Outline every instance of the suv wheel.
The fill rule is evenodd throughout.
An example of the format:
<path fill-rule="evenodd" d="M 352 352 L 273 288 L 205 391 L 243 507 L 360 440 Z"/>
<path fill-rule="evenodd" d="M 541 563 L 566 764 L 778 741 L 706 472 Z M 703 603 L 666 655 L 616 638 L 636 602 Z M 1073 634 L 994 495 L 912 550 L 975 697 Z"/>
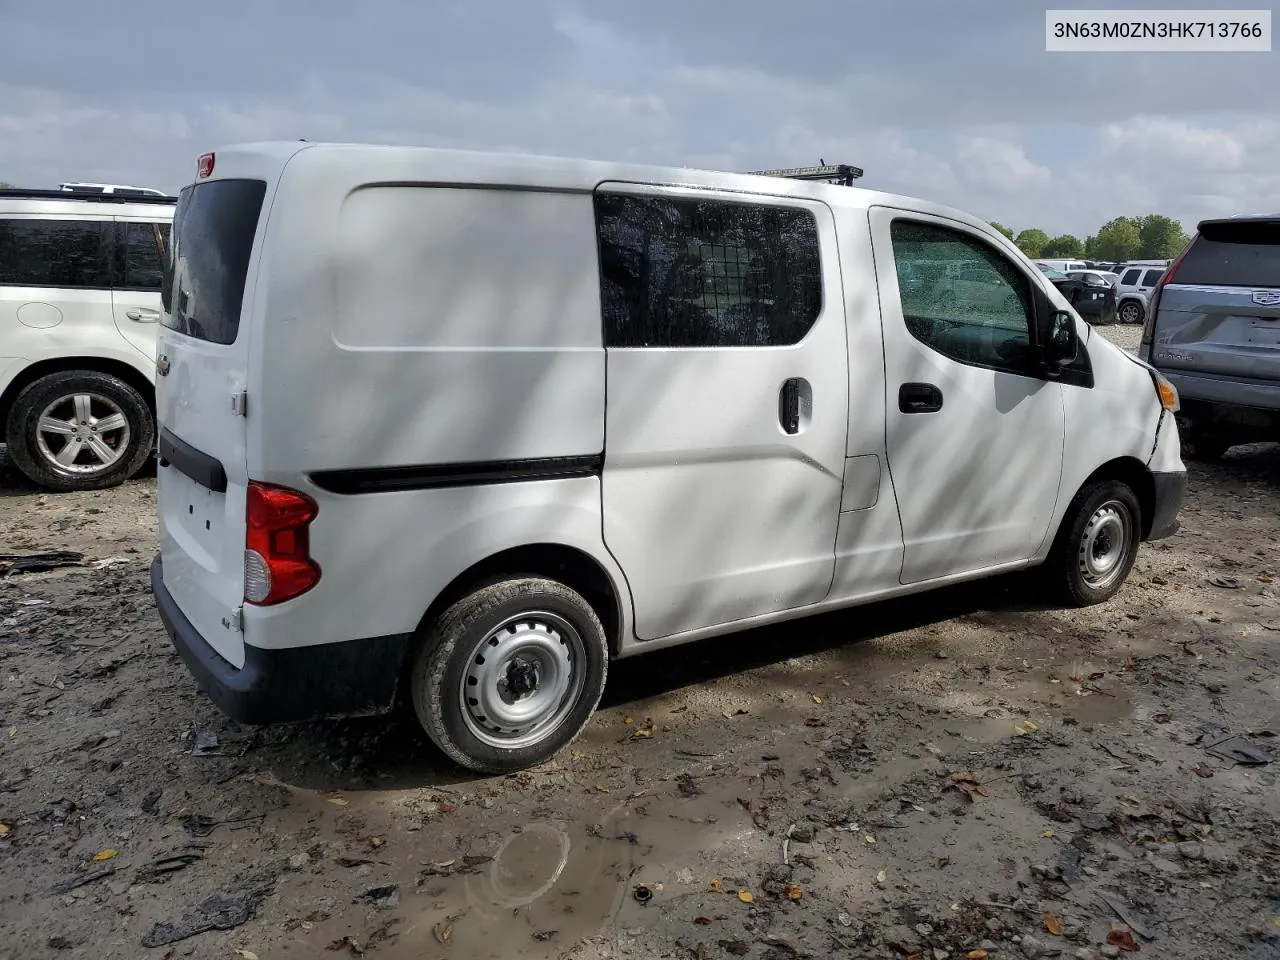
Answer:
<path fill-rule="evenodd" d="M 137 390 L 114 375 L 93 371 L 60 371 L 41 378 L 21 390 L 11 407 L 6 427 L 10 456 L 17 469 L 36 485 L 60 492 L 100 489 L 119 485 L 137 473 L 151 453 L 155 438 L 155 421 L 149 407 Z"/>
<path fill-rule="evenodd" d="M 1141 304 L 1136 301 L 1130 300 L 1121 305 L 1118 312 L 1118 318 L 1121 323 L 1132 324 L 1143 323 L 1145 312 Z"/>

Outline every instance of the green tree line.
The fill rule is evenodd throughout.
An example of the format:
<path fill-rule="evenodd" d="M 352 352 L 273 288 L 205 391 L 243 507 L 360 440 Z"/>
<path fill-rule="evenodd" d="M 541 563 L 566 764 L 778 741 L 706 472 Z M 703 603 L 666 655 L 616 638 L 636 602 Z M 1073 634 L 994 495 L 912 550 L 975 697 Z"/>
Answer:
<path fill-rule="evenodd" d="M 1096 233 L 1082 240 L 1069 234 L 1050 237 L 1045 231 L 1035 228 L 1025 229 L 1017 233 L 1000 223 L 992 222 L 992 226 L 1014 242 L 1024 253 L 1033 258 L 1074 258 L 1117 262 L 1141 259 L 1173 259 L 1190 240 L 1179 222 L 1167 216 L 1153 214 L 1145 216 L 1121 216 L 1108 221 Z"/>

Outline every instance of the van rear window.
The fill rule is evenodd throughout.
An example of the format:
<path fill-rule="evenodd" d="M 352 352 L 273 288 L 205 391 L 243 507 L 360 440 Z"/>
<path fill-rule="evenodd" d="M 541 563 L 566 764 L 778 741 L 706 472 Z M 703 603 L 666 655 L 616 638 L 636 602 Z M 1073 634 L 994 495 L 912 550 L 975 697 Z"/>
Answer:
<path fill-rule="evenodd" d="M 163 325 L 186 335 L 217 344 L 232 344 L 237 337 L 252 245 L 265 196 L 266 182 L 259 180 L 229 179 L 210 181 L 185 188 L 179 196 L 174 218 L 172 254 L 164 289 Z"/>
<path fill-rule="evenodd" d="M 1253 221 L 1236 224 L 1207 224 L 1191 245 L 1176 272 L 1172 282 L 1183 284 L 1260 287 L 1280 287 L 1280 221 Z"/>

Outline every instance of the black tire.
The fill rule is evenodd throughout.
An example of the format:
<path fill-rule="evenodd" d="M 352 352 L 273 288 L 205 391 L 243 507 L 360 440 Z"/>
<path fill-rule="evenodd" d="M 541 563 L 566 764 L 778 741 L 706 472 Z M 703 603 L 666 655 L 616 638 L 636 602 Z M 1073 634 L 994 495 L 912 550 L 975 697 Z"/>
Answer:
<path fill-rule="evenodd" d="M 1192 432 L 1189 438 L 1189 448 L 1186 452 L 1187 458 L 1199 462 L 1215 463 L 1221 461 L 1226 453 L 1234 444 L 1227 439 Z"/>
<path fill-rule="evenodd" d="M 15 467 L 33 483 L 54 491 L 96 490 L 117 486 L 135 475 L 151 455 L 155 442 L 155 419 L 146 400 L 133 386 L 110 374 L 85 369 L 51 373 L 26 386 L 15 399 L 5 425 L 10 456 Z M 91 419 L 82 423 L 88 442 L 82 443 L 72 465 L 81 469 L 61 466 L 53 457 L 62 450 L 53 448 L 59 435 L 45 432 L 42 445 L 38 419 L 48 410 L 58 420 L 71 414 L 68 424 L 75 428 L 76 397 L 89 397 Z M 114 421 L 117 413 L 128 429 L 111 429 L 99 435 L 95 422 Z M 118 452 L 116 459 L 105 464 L 90 442 Z M 102 465 L 94 470 L 94 462 Z"/>
<path fill-rule="evenodd" d="M 1067 605 L 1081 607 L 1102 603 L 1114 596 L 1124 585 L 1135 561 L 1141 538 L 1142 521 L 1141 510 L 1137 497 L 1128 485 L 1113 479 L 1088 483 L 1074 498 L 1063 519 L 1058 535 L 1044 569 L 1047 585 L 1056 598 Z M 1111 536 L 1102 545 L 1113 543 L 1117 558 L 1104 577 L 1088 569 L 1100 562 L 1095 548 L 1103 540 L 1099 533 Z M 1115 512 L 1126 526 L 1125 543 L 1114 544 L 1117 534 L 1110 514 L 1099 520 L 1103 508 Z"/>
<path fill-rule="evenodd" d="M 605 631 L 592 607 L 578 593 L 556 581 L 532 577 L 505 580 L 482 587 L 451 606 L 429 630 L 410 670 L 409 694 L 417 717 L 430 740 L 458 765 L 482 773 L 509 773 L 542 764 L 575 739 L 594 712 L 605 686 L 609 656 Z M 547 697 L 555 707 L 535 741 L 503 747 L 497 719 L 488 716 L 480 697 L 501 710 L 504 704 L 493 701 L 500 688 L 488 682 L 498 671 L 484 661 L 483 652 L 498 643 L 511 644 L 510 662 L 524 667 L 550 649 L 553 662 L 562 647 L 568 654 L 568 688 L 561 697 Z M 528 675 L 514 677 L 512 666 L 498 683 L 528 683 Z M 552 676 L 559 667 L 542 658 L 541 670 Z M 532 698 L 543 679 L 540 671 L 533 691 L 524 695 Z M 463 698 L 463 683 L 478 696 Z M 514 654 L 527 651 L 526 659 Z M 481 725 L 493 728 L 476 732 Z"/>
<path fill-rule="evenodd" d="M 1117 314 L 1117 319 L 1119 323 L 1126 324 L 1141 324 L 1145 318 L 1145 310 L 1140 302 L 1131 300 L 1121 304 L 1118 309 Z M 1130 311 L 1131 317 L 1126 320 L 1126 311 Z"/>

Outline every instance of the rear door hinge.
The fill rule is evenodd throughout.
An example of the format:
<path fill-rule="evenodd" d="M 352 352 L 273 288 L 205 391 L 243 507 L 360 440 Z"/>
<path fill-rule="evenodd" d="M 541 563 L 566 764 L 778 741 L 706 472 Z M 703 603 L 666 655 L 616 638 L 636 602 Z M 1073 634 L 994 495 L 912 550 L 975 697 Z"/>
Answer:
<path fill-rule="evenodd" d="M 231 408 L 233 415 L 243 417 L 247 416 L 247 391 L 237 391 L 232 394 L 231 401 Z"/>
<path fill-rule="evenodd" d="M 243 607 L 237 607 L 228 616 L 223 618 L 222 622 L 225 628 L 233 632 L 242 632 L 242 613 Z"/>

